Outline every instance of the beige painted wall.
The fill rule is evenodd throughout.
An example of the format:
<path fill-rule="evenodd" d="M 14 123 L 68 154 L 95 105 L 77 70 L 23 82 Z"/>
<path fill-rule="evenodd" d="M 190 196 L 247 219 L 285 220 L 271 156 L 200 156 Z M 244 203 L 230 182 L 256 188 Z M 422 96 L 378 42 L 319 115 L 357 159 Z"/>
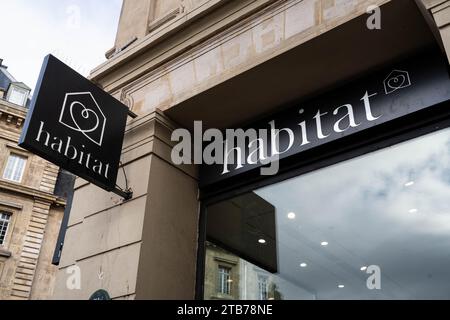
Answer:
<path fill-rule="evenodd" d="M 442 0 L 423 0 L 429 9 L 432 13 L 435 21 L 440 31 L 440 34 L 443 40 L 445 49 L 450 62 L 450 1 Z"/>
<path fill-rule="evenodd" d="M 158 29 L 166 27 L 168 23 L 177 18 L 199 8 L 209 0 L 124 0 L 123 3 L 114 50 L 119 50 L 131 40 L 135 38 L 141 39 L 148 35 L 149 33 Z"/>
<path fill-rule="evenodd" d="M 137 299 L 182 299 L 186 300 L 193 299 L 195 292 L 195 280 L 199 215 L 198 191 L 197 180 L 187 172 L 177 169 L 171 164 L 169 159 L 161 159 L 158 155 L 153 155 L 151 161 L 149 185 L 150 196 L 147 200 L 140 259 L 137 286 Z"/>
<path fill-rule="evenodd" d="M 134 0 L 124 0 L 115 44 L 115 48 L 119 49 L 123 47 L 126 43 L 130 41 L 135 37 L 140 38 L 144 37 L 147 33 L 149 17 L 151 5 L 150 1 Z"/>

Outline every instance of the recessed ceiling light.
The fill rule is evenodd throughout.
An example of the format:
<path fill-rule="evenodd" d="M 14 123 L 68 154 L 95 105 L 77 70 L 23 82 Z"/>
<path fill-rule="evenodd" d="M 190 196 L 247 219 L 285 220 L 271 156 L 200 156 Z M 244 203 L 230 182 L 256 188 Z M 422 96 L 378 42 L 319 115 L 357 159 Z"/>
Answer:
<path fill-rule="evenodd" d="M 363 266 L 363 268 L 362 266 L 360 270 L 363 271 L 365 271 L 369 268 L 367 266 Z"/>
<path fill-rule="evenodd" d="M 418 209 L 414 208 L 412 209 L 411 210 L 410 208 L 409 213 L 413 214 L 418 212 Z"/>
<path fill-rule="evenodd" d="M 300 266 L 302 268 L 306 268 L 308 266 L 307 263 L 301 263 Z"/>
<path fill-rule="evenodd" d="M 327 246 L 330 244 L 328 242 L 324 241 L 325 242 L 321 242 L 321 246 Z"/>
<path fill-rule="evenodd" d="M 296 218 L 296 214 L 294 212 L 290 212 L 291 213 L 288 213 L 287 217 L 289 218 L 287 219 L 294 220 Z"/>
<path fill-rule="evenodd" d="M 414 181 L 410 181 L 404 184 L 406 185 L 403 186 L 407 187 L 410 187 L 414 185 L 416 183 Z"/>
<path fill-rule="evenodd" d="M 338 288 L 341 289 L 345 288 L 345 285 L 340 284 L 339 286 L 338 284 Z"/>
<path fill-rule="evenodd" d="M 260 239 L 257 241 L 261 244 L 266 244 L 267 241 L 264 239 Z"/>
<path fill-rule="evenodd" d="M 231 279 L 227 280 L 228 283 L 232 283 L 233 281 L 234 280 Z"/>

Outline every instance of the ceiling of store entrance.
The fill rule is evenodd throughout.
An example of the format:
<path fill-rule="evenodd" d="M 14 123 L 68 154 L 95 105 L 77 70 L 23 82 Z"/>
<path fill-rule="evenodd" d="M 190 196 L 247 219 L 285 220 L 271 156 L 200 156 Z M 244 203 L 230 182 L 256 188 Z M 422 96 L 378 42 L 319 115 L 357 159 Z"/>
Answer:
<path fill-rule="evenodd" d="M 358 17 L 243 73 L 187 100 L 165 111 L 168 116 L 184 127 L 192 129 L 194 120 L 203 120 L 204 127 L 215 128 L 228 128 L 254 121 L 255 117 L 266 115 L 275 109 L 296 100 L 306 98 L 337 86 L 382 65 L 403 57 L 422 48 L 438 44 L 433 32 L 423 13 L 413 0 L 395 0 L 382 6 L 382 30 L 371 31 L 366 27 L 367 15 Z"/>
<path fill-rule="evenodd" d="M 275 210 L 274 206 L 253 193 L 248 193 L 228 201 L 222 202 L 211 206 L 208 211 L 207 228 L 207 235 L 208 239 L 227 247 L 242 256 L 263 268 L 272 272 L 277 272 L 278 268 L 277 254 L 275 216 Z M 262 247 L 258 241 L 265 241 Z M 235 230 L 237 226 L 240 230 Z"/>

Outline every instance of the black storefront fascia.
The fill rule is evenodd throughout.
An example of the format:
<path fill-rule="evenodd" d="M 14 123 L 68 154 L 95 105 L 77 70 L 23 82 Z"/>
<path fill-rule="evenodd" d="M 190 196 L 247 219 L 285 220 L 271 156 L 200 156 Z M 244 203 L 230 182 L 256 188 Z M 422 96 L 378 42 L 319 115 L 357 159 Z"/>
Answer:
<path fill-rule="evenodd" d="M 358 135 L 377 136 L 371 132 L 364 133 L 376 127 L 379 128 L 407 117 L 446 102 L 450 99 L 450 80 L 446 58 L 437 48 L 430 48 L 405 60 L 399 61 L 368 76 L 357 79 L 350 83 L 308 101 L 297 101 L 287 106 L 282 106 L 278 109 L 283 111 L 274 114 L 252 124 L 242 130 L 268 130 L 267 136 L 258 136 L 266 142 L 261 144 L 261 150 L 267 159 L 272 156 L 272 130 L 281 131 L 277 136 L 281 172 L 291 162 L 298 163 L 305 159 L 312 158 L 307 154 L 316 150 L 325 154 L 329 144 L 336 142 L 345 144 L 347 139 L 357 139 L 368 142 L 369 138 L 361 139 Z M 261 162 L 249 164 L 250 161 L 256 162 L 255 143 L 252 150 L 246 149 L 240 161 L 234 160 L 234 164 L 225 162 L 217 165 L 203 166 L 200 171 L 200 188 L 209 190 L 216 188 L 223 191 L 233 181 L 238 181 L 245 177 L 245 181 L 253 180 L 262 174 L 257 171 L 270 165 Z M 225 154 L 238 144 L 237 140 L 226 149 Z M 290 131 L 291 137 L 287 134 L 286 129 Z M 248 156 L 253 153 L 253 157 Z"/>

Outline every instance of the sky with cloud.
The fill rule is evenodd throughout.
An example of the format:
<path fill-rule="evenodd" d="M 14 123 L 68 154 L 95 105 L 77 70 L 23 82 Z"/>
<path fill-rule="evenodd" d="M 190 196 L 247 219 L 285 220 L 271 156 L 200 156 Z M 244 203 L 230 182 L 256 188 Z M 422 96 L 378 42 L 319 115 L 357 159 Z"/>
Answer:
<path fill-rule="evenodd" d="M 0 29 L 2 34 L 0 42 L 0 55 L 11 74 L 19 81 L 23 82 L 34 89 L 44 57 L 50 52 L 85 76 L 94 68 L 106 60 L 104 55 L 106 51 L 113 47 L 121 8 L 122 0 L 41 0 L 37 1 L 27 0 L 0 0 L 1 15 L 0 20 Z"/>

